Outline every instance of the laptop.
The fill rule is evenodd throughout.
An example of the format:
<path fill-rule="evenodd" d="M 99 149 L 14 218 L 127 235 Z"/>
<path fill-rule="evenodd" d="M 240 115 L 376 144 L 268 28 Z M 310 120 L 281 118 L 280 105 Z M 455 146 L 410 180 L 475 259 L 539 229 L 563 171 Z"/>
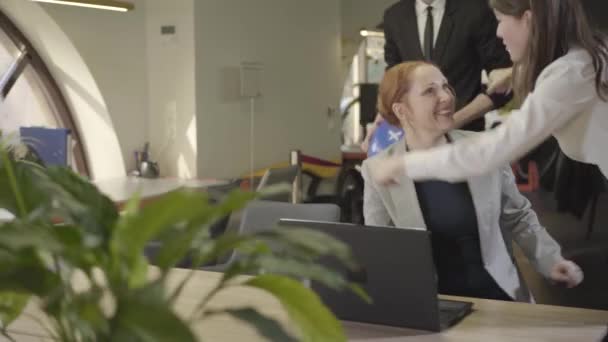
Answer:
<path fill-rule="evenodd" d="M 420 229 L 399 229 L 392 227 L 376 227 L 339 223 L 282 219 L 278 222 L 280 228 L 301 227 L 321 231 L 349 245 L 360 269 L 349 271 L 334 258 L 324 258 L 319 262 L 343 273 L 349 281 L 360 284 L 374 302 L 369 304 L 349 290 L 336 291 L 312 281 L 311 287 L 340 320 L 393 326 L 437 332 L 454 325 L 472 311 L 473 303 L 438 299 L 437 284 L 431 248 L 430 232 Z"/>

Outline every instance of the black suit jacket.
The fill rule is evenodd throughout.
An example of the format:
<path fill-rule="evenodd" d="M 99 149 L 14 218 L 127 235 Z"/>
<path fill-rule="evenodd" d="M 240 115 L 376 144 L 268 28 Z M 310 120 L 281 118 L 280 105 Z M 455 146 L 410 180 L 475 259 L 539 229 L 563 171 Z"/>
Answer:
<path fill-rule="evenodd" d="M 498 68 L 502 68 L 511 66 L 510 58 L 501 41 L 496 35 L 497 21 L 486 0 L 446 0 L 446 6 L 445 11 L 433 52 L 433 61 L 442 71 L 456 91 L 457 99 L 456 108 L 460 109 L 471 101 L 482 91 L 481 72 L 484 68 L 488 72 Z M 383 24 L 386 42 L 385 49 L 385 59 L 389 68 L 402 62 L 424 59 L 419 37 L 415 7 L 415 0 L 401 0 L 385 11 Z M 503 96 L 490 96 L 496 107 L 500 107 L 509 100 Z M 483 129 L 483 118 L 468 126 L 469 129 L 478 130 Z"/>

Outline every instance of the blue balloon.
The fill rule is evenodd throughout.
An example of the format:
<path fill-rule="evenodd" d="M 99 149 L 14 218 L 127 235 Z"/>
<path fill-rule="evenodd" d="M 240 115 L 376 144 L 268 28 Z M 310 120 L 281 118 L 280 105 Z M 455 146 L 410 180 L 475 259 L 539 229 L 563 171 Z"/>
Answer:
<path fill-rule="evenodd" d="M 371 157 L 385 149 L 391 145 L 401 140 L 404 136 L 404 132 L 402 128 L 389 124 L 386 120 L 382 120 L 372 135 L 370 139 L 368 153 L 368 157 Z"/>

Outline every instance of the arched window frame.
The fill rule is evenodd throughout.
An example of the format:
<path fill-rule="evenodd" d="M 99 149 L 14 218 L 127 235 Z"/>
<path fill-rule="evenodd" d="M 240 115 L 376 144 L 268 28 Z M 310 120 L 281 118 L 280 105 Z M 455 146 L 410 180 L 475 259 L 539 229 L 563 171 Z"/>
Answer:
<path fill-rule="evenodd" d="M 42 84 L 48 96 L 49 100 L 60 126 L 69 129 L 74 146 L 72 151 L 74 158 L 76 171 L 80 174 L 86 176 L 90 176 L 89 167 L 82 143 L 81 135 L 76 125 L 69 107 L 58 85 L 42 59 L 30 42 L 11 20 L 0 10 L 0 28 L 9 38 L 15 45 L 20 52 L 8 71 L 2 76 L 1 80 L 3 81 L 0 85 L 0 96 L 6 96 L 10 89 L 22 74 L 26 66 L 29 64 L 36 73 Z"/>

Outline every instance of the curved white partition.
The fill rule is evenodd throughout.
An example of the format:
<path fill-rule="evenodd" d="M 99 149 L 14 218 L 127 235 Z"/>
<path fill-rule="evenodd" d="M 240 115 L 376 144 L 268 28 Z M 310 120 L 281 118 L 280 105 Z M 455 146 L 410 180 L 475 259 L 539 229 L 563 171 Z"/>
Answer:
<path fill-rule="evenodd" d="M 13 22 L 29 40 L 43 59 L 64 96 L 73 116 L 74 121 L 80 132 L 84 150 L 88 159 L 89 170 L 93 181 L 126 176 L 125 166 L 117 136 L 104 100 L 96 83 L 87 66 L 77 50 L 66 35 L 52 18 L 37 3 L 23 0 L 0 0 L 0 8 Z"/>

